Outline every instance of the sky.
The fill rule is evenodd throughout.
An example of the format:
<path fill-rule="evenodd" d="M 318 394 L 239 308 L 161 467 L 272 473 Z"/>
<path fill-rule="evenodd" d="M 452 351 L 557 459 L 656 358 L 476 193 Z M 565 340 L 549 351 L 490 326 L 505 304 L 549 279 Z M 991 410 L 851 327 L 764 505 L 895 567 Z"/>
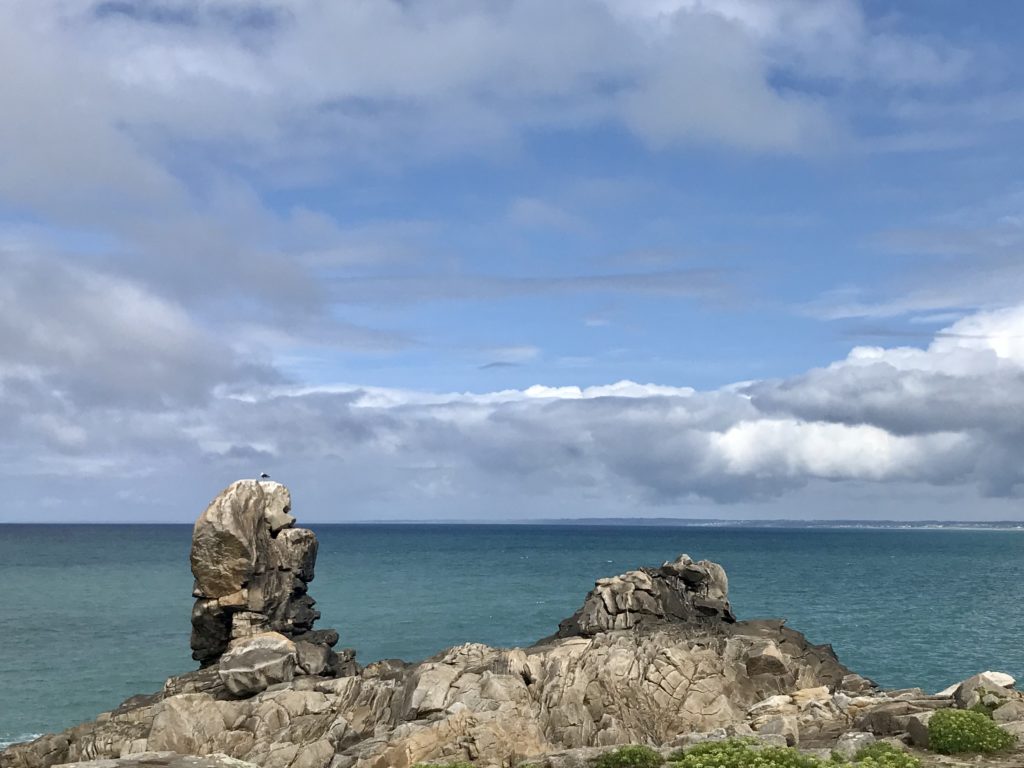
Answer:
<path fill-rule="evenodd" d="M 1024 520 L 1024 48 L 1024 5 L 1015 1 L 814 0 L 4 0 L 0 19 L 0 522 L 189 522 L 229 482 L 265 471 L 290 486 L 300 521 L 473 520 L 603 517 Z"/>

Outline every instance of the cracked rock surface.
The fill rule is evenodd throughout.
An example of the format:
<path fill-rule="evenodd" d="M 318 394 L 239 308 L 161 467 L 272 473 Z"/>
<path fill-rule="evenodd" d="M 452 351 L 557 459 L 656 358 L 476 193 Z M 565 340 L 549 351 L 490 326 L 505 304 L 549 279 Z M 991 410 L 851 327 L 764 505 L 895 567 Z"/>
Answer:
<path fill-rule="evenodd" d="M 234 642 L 272 631 L 292 639 L 309 635 L 320 614 L 314 609 L 315 601 L 308 593 L 308 585 L 314 578 L 318 542 L 312 530 L 294 527 L 290 491 L 281 483 L 259 480 L 240 480 L 228 487 L 215 498 L 195 523 L 190 558 L 192 571 L 195 578 L 191 644 L 194 658 L 204 665 L 215 664 Z"/>

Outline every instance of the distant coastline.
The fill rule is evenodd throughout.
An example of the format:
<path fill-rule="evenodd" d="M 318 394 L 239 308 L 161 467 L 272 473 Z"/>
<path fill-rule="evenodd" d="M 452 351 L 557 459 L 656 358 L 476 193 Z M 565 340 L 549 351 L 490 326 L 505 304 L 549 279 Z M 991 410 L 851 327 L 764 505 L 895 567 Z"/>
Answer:
<path fill-rule="evenodd" d="M 348 526 L 521 526 L 608 527 L 734 528 L 763 529 L 899 530 L 1024 531 L 1024 521 L 972 521 L 938 520 L 902 521 L 892 520 L 833 520 L 761 519 L 726 520 L 710 518 L 679 519 L 675 518 L 557 518 L 536 520 L 436 519 L 416 520 L 406 519 L 384 520 L 360 520 L 329 522 L 311 522 L 310 527 Z M 0 526 L 169 526 L 192 527 L 192 523 L 159 521 L 33 521 L 0 521 Z"/>

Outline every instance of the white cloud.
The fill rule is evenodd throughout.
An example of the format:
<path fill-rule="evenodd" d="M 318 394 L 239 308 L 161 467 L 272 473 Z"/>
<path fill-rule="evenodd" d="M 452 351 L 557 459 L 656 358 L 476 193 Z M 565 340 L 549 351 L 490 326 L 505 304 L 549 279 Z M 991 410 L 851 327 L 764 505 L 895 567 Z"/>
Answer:
<path fill-rule="evenodd" d="M 4 194 L 68 214 L 80 207 L 87 190 L 99 184 L 160 205 L 185 195 L 166 148 L 210 144 L 234 163 L 295 173 L 361 162 L 391 164 L 480 148 L 511 146 L 530 130 L 622 124 L 657 146 L 688 141 L 800 153 L 831 143 L 842 130 L 837 111 L 820 98 L 821 87 L 800 89 L 801 81 L 826 75 L 888 83 L 895 79 L 922 84 L 947 81 L 963 71 L 962 55 L 938 42 L 871 29 L 855 2 L 604 2 L 597 0 L 426 3 L 293 0 L 275 3 L 167 0 L 156 6 L 136 0 L 47 3 L 13 0 L 0 8 L 0 90 L 8 116 L 0 130 L 0 146 L 19 147 L 18 162 L 6 168 Z M 792 83 L 784 90 L 773 83 L 781 73 Z"/>
<path fill-rule="evenodd" d="M 155 407 L 152 402 L 103 402 L 77 396 L 72 375 L 60 397 L 49 390 L 52 372 L 34 380 L 8 371 L 0 375 L 4 395 L 0 421 L 8 437 L 3 468 L 8 483 L 29 483 L 34 476 L 131 477 L 132 488 L 158 484 L 169 460 L 177 471 L 226 479 L 269 466 L 362 508 L 390 505 L 396 510 L 416 510 L 422 503 L 479 518 L 487 499 L 501 496 L 501 508 L 548 509 L 550 499 L 591 498 L 606 513 L 617 508 L 622 515 L 680 504 L 744 505 L 788 497 L 824 483 L 877 487 L 973 489 L 984 496 L 1015 497 L 1024 493 L 1024 466 L 1017 460 L 1024 445 L 1024 429 L 1012 415 L 1024 411 L 1024 307 L 966 317 L 941 332 L 927 348 L 857 348 L 843 361 L 784 380 L 748 382 L 710 391 L 625 381 L 597 387 L 534 387 L 485 393 L 441 393 L 348 386 L 307 388 L 249 385 L 247 394 L 231 394 L 207 376 L 208 395 L 187 408 Z M 162 307 L 139 333 L 197 332 L 175 326 L 174 313 Z M 156 402 L 174 388 L 174 380 L 149 382 Z M 87 391 L 95 382 L 79 373 Z M 160 348 L 156 342 L 143 344 L 142 351 Z"/>
<path fill-rule="evenodd" d="M 183 308 L 146 290 L 143 286 L 116 275 L 74 267 L 59 260 L 32 253 L 0 252 L 0 356 L 4 360 L 0 374 L 41 388 L 39 392 L 72 406 L 92 403 L 144 406 L 159 409 L 202 402 L 210 397 L 211 390 L 219 383 L 277 379 L 267 361 L 245 362 L 193 321 Z"/>
<path fill-rule="evenodd" d="M 627 512 L 640 506 L 707 499 L 726 504 L 784 497 L 823 482 L 925 485 L 950 483 L 1008 497 L 1021 492 L 1021 431 L 1007 415 L 1024 408 L 1019 312 L 974 315 L 950 326 L 927 349 L 861 348 L 834 365 L 782 381 L 748 382 L 714 391 L 625 381 L 603 386 L 538 386 L 484 393 L 440 393 L 347 386 L 302 388 L 282 381 L 309 348 L 392 348 L 415 340 L 340 320 L 341 309 L 369 310 L 437 300 L 627 293 L 665 297 L 715 297 L 724 293 L 720 273 L 701 269 L 613 274 L 556 271 L 548 278 L 469 273 L 439 257 L 434 273 L 345 270 L 417 259 L 431 222 L 381 222 L 348 229 L 321 211 L 271 209 L 262 192 L 342 178 L 352 170 L 404 168 L 450 155 L 510 157 L 534 134 L 611 127 L 657 149 L 699 144 L 756 152 L 809 154 L 842 146 L 854 129 L 844 92 L 868 84 L 878 93 L 945 86 L 965 75 L 966 55 L 939 41 L 918 39 L 870 22 L 856 3 L 734 0 L 435 2 L 282 0 L 254 1 L 13 0 L 0 4 L 1 204 L 34 224 L 1 239 L 19 255 L 4 254 L 0 299 L 0 467 L 14 508 L 28 508 L 41 491 L 85 477 L 132 484 L 134 500 L 183 490 L 165 485 L 166 468 L 219 482 L 270 462 L 346 501 L 417 506 L 421 492 L 451 504 L 525 506 L 583 498 Z M 957 298 L 1019 296 L 1019 222 L 1009 210 L 995 232 L 1006 267 L 972 283 L 957 279 L 898 299 L 852 296 L 833 317 L 964 308 Z M 577 229 L 571 206 L 524 195 L 507 212 L 520 224 Z M 496 351 L 486 359 L 509 364 L 536 360 L 540 351 L 525 345 Z"/>

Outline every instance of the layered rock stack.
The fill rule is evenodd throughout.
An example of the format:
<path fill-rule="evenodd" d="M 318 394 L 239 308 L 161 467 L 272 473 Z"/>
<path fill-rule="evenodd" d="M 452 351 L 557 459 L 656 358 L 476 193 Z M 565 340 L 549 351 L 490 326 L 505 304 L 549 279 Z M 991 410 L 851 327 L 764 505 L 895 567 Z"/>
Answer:
<path fill-rule="evenodd" d="M 560 623 L 557 637 L 591 636 L 612 630 L 630 629 L 640 625 L 666 621 L 693 622 L 736 622 L 728 600 L 728 581 L 722 565 L 705 560 L 696 562 L 683 553 L 674 562 L 667 562 L 660 568 L 643 568 L 617 576 L 598 580 L 579 611 Z"/>
<path fill-rule="evenodd" d="M 275 676 L 290 679 L 288 667 L 303 664 L 315 666 L 318 674 L 337 662 L 330 649 L 339 639 L 335 630 L 313 631 L 313 624 L 320 617 L 307 586 L 313 580 L 318 543 L 313 531 L 295 526 L 289 490 L 281 483 L 259 480 L 239 480 L 224 490 L 211 503 L 195 522 L 190 559 L 195 582 L 191 640 L 192 656 L 205 667 L 218 662 L 224 655 L 237 666 L 266 665 L 272 655 L 279 670 Z"/>

